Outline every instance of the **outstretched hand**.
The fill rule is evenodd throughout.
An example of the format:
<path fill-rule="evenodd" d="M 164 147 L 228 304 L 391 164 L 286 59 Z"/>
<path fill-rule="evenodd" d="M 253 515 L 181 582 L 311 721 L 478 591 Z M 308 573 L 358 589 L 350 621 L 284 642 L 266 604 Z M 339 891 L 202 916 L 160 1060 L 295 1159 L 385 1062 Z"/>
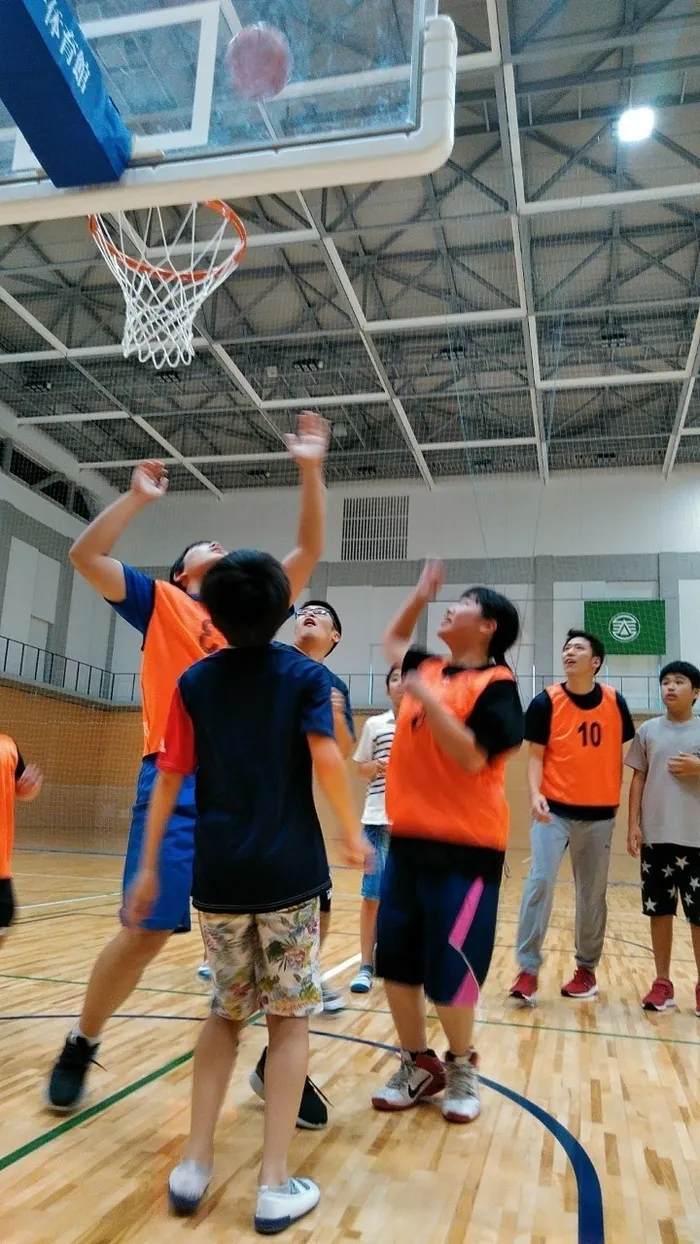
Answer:
<path fill-rule="evenodd" d="M 341 839 L 340 849 L 343 860 L 346 866 L 352 868 L 361 868 L 373 872 L 373 863 L 375 859 L 375 851 L 365 837 L 359 837 L 353 840 Z"/>
<path fill-rule="evenodd" d="M 137 874 L 126 896 L 123 915 L 127 927 L 138 927 L 151 913 L 159 892 L 158 876 L 152 869 L 141 869 Z"/>
<path fill-rule="evenodd" d="M 284 437 L 286 445 L 293 459 L 302 470 L 310 467 L 319 468 L 325 463 L 330 435 L 330 424 L 323 417 L 312 411 L 302 411 L 299 415 L 296 434 L 288 434 Z"/>
<path fill-rule="evenodd" d="M 428 559 L 425 564 L 418 581 L 416 592 L 426 603 L 434 600 L 445 582 L 445 573 L 442 561 L 435 559 Z"/>
<path fill-rule="evenodd" d="M 28 802 L 36 798 L 41 791 L 43 784 L 43 775 L 39 769 L 34 765 L 31 764 L 26 766 L 21 776 L 16 782 L 15 787 L 15 791 L 17 798 L 23 801 Z"/>
<path fill-rule="evenodd" d="M 167 472 L 163 463 L 157 460 L 144 460 L 134 470 L 131 478 L 130 491 L 145 502 L 150 503 L 161 499 L 168 490 L 169 482 Z"/>
<path fill-rule="evenodd" d="M 418 670 L 413 669 L 406 672 L 403 677 L 402 685 L 405 691 L 415 700 L 424 705 L 433 698 L 430 690 L 425 683 L 421 681 Z"/>

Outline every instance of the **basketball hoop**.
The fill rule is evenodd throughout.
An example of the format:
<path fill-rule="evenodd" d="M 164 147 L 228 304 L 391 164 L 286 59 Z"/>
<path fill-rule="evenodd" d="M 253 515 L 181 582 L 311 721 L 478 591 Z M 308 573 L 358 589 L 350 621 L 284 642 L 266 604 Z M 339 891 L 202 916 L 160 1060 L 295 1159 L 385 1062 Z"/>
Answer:
<path fill-rule="evenodd" d="M 125 358 L 135 353 L 141 362 L 152 361 L 156 369 L 191 363 L 194 356 L 193 329 L 195 316 L 206 299 L 239 265 L 246 251 L 247 239 L 245 227 L 233 209 L 223 201 L 213 200 L 189 207 L 172 240 L 168 242 L 166 225 L 160 208 L 149 209 L 139 224 L 137 215 L 116 211 L 107 217 L 92 213 L 88 218 L 89 229 L 106 262 L 119 283 L 125 299 L 125 321 L 122 345 Z M 160 260 L 157 266 L 147 258 L 147 254 Z M 221 217 L 220 224 L 210 217 L 211 212 Z"/>

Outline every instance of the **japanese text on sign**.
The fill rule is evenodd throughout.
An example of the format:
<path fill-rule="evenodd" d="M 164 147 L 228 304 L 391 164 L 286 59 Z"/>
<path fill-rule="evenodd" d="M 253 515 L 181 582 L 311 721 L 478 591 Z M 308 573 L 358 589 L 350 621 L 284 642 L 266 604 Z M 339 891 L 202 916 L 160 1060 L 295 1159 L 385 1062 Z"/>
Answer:
<path fill-rule="evenodd" d="M 79 90 L 84 94 L 90 75 L 90 67 L 72 29 L 68 24 L 57 0 L 45 0 L 46 13 L 45 22 L 53 38 L 59 41 L 59 55 L 71 71 L 74 79 Z"/>

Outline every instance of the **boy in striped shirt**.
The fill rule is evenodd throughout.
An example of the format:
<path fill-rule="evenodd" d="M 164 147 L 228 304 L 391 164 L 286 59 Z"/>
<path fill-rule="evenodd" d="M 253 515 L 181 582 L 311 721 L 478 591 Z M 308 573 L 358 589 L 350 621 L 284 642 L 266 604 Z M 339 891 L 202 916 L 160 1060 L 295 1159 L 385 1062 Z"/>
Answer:
<path fill-rule="evenodd" d="M 386 678 L 387 690 L 392 706 L 386 713 L 367 718 L 353 758 L 362 777 L 369 780 L 363 812 L 364 832 L 374 851 L 374 857 L 366 862 L 361 888 L 362 900 L 360 918 L 361 966 L 350 986 L 351 993 L 366 994 L 372 988 L 374 951 L 381 882 L 389 846 L 390 837 L 385 804 L 386 771 L 396 726 L 396 714 L 403 694 L 401 670 L 393 666 Z"/>

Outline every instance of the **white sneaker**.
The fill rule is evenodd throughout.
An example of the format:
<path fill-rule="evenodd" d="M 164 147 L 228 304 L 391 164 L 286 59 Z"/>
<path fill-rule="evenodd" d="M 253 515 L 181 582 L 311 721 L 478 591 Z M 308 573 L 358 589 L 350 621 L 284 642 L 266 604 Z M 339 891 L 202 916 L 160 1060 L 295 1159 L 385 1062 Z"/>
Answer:
<path fill-rule="evenodd" d="M 345 1009 L 345 1002 L 341 995 L 337 992 L 322 984 L 322 991 L 323 1009 L 324 1013 L 334 1013 Z"/>
<path fill-rule="evenodd" d="M 275 1234 L 281 1232 L 314 1209 L 320 1200 L 320 1189 L 311 1179 L 290 1178 L 287 1184 L 281 1187 L 259 1186 L 254 1221 L 255 1230 L 262 1234 Z"/>
<path fill-rule="evenodd" d="M 445 1086 L 445 1071 L 440 1060 L 432 1050 L 426 1050 L 414 1059 L 408 1051 L 402 1051 L 400 1066 L 383 1087 L 372 1096 L 372 1104 L 376 1110 L 397 1111 L 408 1109 L 416 1105 L 421 1098 L 431 1097 L 440 1092 Z"/>
<path fill-rule="evenodd" d="M 197 974 L 200 979 L 207 981 L 211 981 L 212 977 L 211 969 L 207 961 L 198 966 Z"/>
<path fill-rule="evenodd" d="M 371 990 L 373 982 L 373 968 L 369 965 L 362 965 L 350 985 L 350 992 L 357 994 L 367 994 Z"/>
<path fill-rule="evenodd" d="M 185 1159 L 174 1168 L 169 1177 L 169 1198 L 171 1206 L 180 1215 L 191 1215 L 196 1211 L 207 1190 L 212 1177 L 212 1167 L 201 1164 L 189 1159 Z"/>
<path fill-rule="evenodd" d="M 480 1113 L 479 1083 L 478 1076 L 478 1056 L 475 1050 L 458 1058 L 448 1053 L 445 1059 L 446 1086 L 442 1104 L 442 1113 L 446 1120 L 458 1123 L 467 1123 L 476 1119 Z"/>

